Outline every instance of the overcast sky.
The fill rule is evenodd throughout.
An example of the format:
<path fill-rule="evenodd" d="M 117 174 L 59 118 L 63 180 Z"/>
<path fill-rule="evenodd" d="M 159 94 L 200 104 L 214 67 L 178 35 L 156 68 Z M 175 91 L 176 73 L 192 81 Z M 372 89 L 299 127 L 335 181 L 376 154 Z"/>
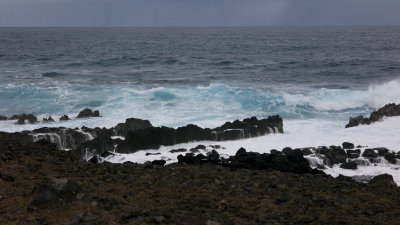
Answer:
<path fill-rule="evenodd" d="M 338 25 L 400 25 L 400 0 L 0 0 L 0 26 L 276 26 L 287 25 L 291 26 Z"/>

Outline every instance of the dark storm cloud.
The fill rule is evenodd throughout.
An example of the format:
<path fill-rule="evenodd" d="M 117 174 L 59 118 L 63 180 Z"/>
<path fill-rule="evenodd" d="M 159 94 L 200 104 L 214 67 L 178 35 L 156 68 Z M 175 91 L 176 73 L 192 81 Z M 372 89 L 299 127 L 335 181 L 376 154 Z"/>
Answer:
<path fill-rule="evenodd" d="M 400 1 L 396 0 L 0 0 L 0 26 L 248 26 L 303 25 L 398 25 L 400 21 Z"/>

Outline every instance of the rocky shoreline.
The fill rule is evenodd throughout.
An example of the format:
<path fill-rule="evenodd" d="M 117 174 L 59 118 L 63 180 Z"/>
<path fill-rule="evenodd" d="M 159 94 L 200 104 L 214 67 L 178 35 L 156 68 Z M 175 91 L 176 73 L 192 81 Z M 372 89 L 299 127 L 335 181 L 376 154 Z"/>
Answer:
<path fill-rule="evenodd" d="M 114 127 L 110 128 L 91 128 L 83 127 L 74 129 L 62 127 L 44 127 L 32 130 L 13 133 L 0 132 L 1 135 L 11 139 L 26 143 L 44 139 L 56 144 L 59 149 L 76 151 L 83 158 L 87 159 L 95 155 L 99 156 L 107 152 L 128 153 L 133 153 L 139 150 L 148 149 L 158 149 L 161 145 L 166 146 L 193 141 L 205 141 L 203 140 L 217 141 L 236 140 L 260 136 L 275 133 L 283 133 L 283 119 L 279 116 L 271 116 L 267 118 L 259 120 L 255 117 L 248 118 L 241 121 L 227 122 L 221 126 L 212 129 L 208 128 L 202 128 L 192 124 L 174 129 L 167 127 L 153 127 L 150 121 L 134 118 L 129 118 L 123 123 L 118 124 Z M 80 112 L 76 118 L 99 117 L 99 111 L 89 109 L 85 109 Z M 22 114 L 20 115 L 15 115 L 11 118 L 22 120 L 24 124 L 28 114 Z M 37 118 L 31 114 L 29 114 L 30 121 L 37 122 Z M 45 120 L 50 120 L 51 117 Z"/>
<path fill-rule="evenodd" d="M 132 163 L 114 164 L 105 162 L 98 164 L 83 161 L 72 151 L 59 151 L 57 146 L 45 140 L 40 140 L 34 143 L 24 143 L 0 137 L 0 224 L 184 224 L 347 224 L 396 224 L 400 215 L 400 191 L 389 174 L 376 177 L 366 185 L 345 177 L 334 178 L 319 171 L 311 169 L 301 150 L 295 150 L 267 155 L 248 152 L 241 148 L 229 164 L 222 162 L 215 151 L 202 159 L 188 155 L 179 157 L 179 163 L 162 166 L 163 162 L 155 161 L 151 163 L 139 164 Z"/>
<path fill-rule="evenodd" d="M 74 129 L 62 127 L 44 127 L 28 131 L 12 133 L 0 132 L 0 138 L 17 141 L 25 144 L 42 140 L 46 140 L 56 145 L 59 150 L 70 150 L 81 159 L 95 163 L 100 163 L 111 158 L 116 154 L 129 154 L 137 152 L 138 150 L 157 149 L 161 146 L 172 146 L 176 144 L 197 141 L 216 141 L 237 140 L 261 136 L 273 133 L 283 133 L 283 119 L 278 115 L 259 120 L 255 117 L 248 118 L 241 121 L 227 122 L 221 126 L 212 129 L 208 128 L 202 128 L 192 124 L 180 128 L 155 127 L 147 120 L 132 118 L 126 119 L 125 123 L 120 123 L 111 128 L 91 128 L 83 127 Z M 270 168 L 273 163 L 280 166 L 273 168 L 284 172 L 290 171 L 296 173 L 312 172 L 312 168 L 322 170 L 338 165 L 343 169 L 355 170 L 360 166 L 371 166 L 381 163 L 397 164 L 400 159 L 400 152 L 395 152 L 384 147 L 374 148 L 366 148 L 362 146 L 356 146 L 348 141 L 339 146 L 322 146 L 294 149 L 287 147 L 280 150 L 271 149 L 269 153 L 245 153 L 245 157 L 240 158 L 237 154 L 232 156 L 220 156 L 218 146 L 212 146 L 207 147 L 200 145 L 192 149 L 174 149 L 170 151 L 178 162 L 183 162 L 194 164 L 210 163 L 230 167 L 253 168 L 257 169 L 264 168 Z M 370 118 L 382 118 L 386 116 L 395 116 L 400 109 L 400 105 L 389 104 L 371 114 Z M 75 118 L 82 118 L 97 117 L 101 115 L 98 110 L 84 109 Z M 10 118 L 27 120 L 38 121 L 32 114 L 15 115 Z M 289 160 L 293 154 L 302 157 L 297 161 Z M 298 162 L 305 162 L 300 166 L 296 169 L 292 166 Z M 248 161 L 247 165 L 238 166 L 242 160 Z M 165 164 L 164 156 L 156 163 Z M 157 155 L 162 153 L 153 152 L 145 155 Z M 367 121 L 378 121 L 378 119 L 370 119 Z M 350 125 L 355 118 L 350 118 Z M 369 181 L 372 177 L 363 179 Z M 50 117 L 45 120 L 50 121 Z"/>
<path fill-rule="evenodd" d="M 249 118 L 241 121 L 237 120 L 212 129 L 199 127 L 191 124 L 180 128 L 153 127 L 150 121 L 132 118 L 111 128 L 83 128 L 44 127 L 30 131 L 11 133 L 0 132 L 0 201 L 0 224 L 206 224 L 210 225 L 223 224 L 396 224 L 400 218 L 399 203 L 400 192 L 391 175 L 384 174 L 357 182 L 350 177 L 340 176 L 335 179 L 323 171 L 336 165 L 347 170 L 355 170 L 359 166 L 372 165 L 382 162 L 397 164 L 400 154 L 383 147 L 377 148 L 368 148 L 344 141 L 341 146 L 324 146 L 294 149 L 287 147 L 281 150 L 272 149 L 267 153 L 248 152 L 242 147 L 234 155 L 228 156 L 218 153 L 223 147 L 216 145 L 209 146 L 199 145 L 191 149 L 180 148 L 170 150 L 178 162 L 166 165 L 167 160 L 159 159 L 140 164 L 133 163 L 111 164 L 106 159 L 122 153 L 133 153 L 139 150 L 154 149 L 145 156 L 162 154 L 153 151 L 162 145 L 167 146 L 194 141 L 211 141 L 236 140 L 283 132 L 283 120 L 278 116 L 271 116 L 266 119 Z M 78 114 L 90 117 L 100 115 L 86 109 Z M 59 151 L 67 148 L 71 151 Z"/>

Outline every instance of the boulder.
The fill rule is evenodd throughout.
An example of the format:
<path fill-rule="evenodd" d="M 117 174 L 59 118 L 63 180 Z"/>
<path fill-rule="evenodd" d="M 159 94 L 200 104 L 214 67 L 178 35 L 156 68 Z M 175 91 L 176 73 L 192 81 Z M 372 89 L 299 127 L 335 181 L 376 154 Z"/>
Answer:
<path fill-rule="evenodd" d="M 11 120 L 18 120 L 17 124 L 21 124 L 19 125 L 25 124 L 26 119 L 29 123 L 31 123 L 32 124 L 38 122 L 37 117 L 32 114 L 22 114 L 20 115 L 14 115 L 8 119 Z"/>
<path fill-rule="evenodd" d="M 356 167 L 358 167 L 356 162 L 352 161 L 348 162 L 346 162 L 341 164 L 340 167 L 341 168 L 346 169 L 350 169 L 354 170 L 358 168 Z"/>
<path fill-rule="evenodd" d="M 302 148 L 301 151 L 302 152 L 304 156 L 309 155 L 311 155 L 313 153 L 311 149 L 309 148 Z"/>
<path fill-rule="evenodd" d="M 97 110 L 93 112 L 91 109 L 87 108 L 86 108 L 80 112 L 79 113 L 77 116 L 77 118 L 82 118 L 95 117 L 99 117 L 99 111 L 97 111 Z"/>
<path fill-rule="evenodd" d="M 6 117 L 8 116 L 1 115 L 0 116 L 0 121 L 5 120 L 9 119 Z"/>
<path fill-rule="evenodd" d="M 378 156 L 385 156 L 389 151 L 388 149 L 383 147 L 378 147 L 380 148 L 374 148 L 372 149 L 378 152 Z"/>
<path fill-rule="evenodd" d="M 145 120 L 133 118 L 129 118 L 127 119 L 126 119 L 125 123 L 119 123 L 118 125 L 113 128 L 114 134 L 116 136 L 121 136 L 126 137 L 126 136 L 129 131 L 134 131 L 149 128 L 153 127 L 149 120 Z"/>
<path fill-rule="evenodd" d="M 55 122 L 53 118 L 51 116 L 47 118 L 43 118 L 42 122 L 46 123 L 49 122 Z"/>
<path fill-rule="evenodd" d="M 342 163 L 346 162 L 347 157 L 347 153 L 339 146 L 330 146 L 330 148 L 329 148 L 333 156 L 335 164 Z"/>
<path fill-rule="evenodd" d="M 379 155 L 372 149 L 365 149 L 362 155 L 362 157 L 369 158 L 375 158 Z"/>
<path fill-rule="evenodd" d="M 342 145 L 343 149 L 354 149 L 354 147 L 355 147 L 353 143 L 347 142 L 343 142 Z"/>
<path fill-rule="evenodd" d="M 397 187 L 397 185 L 394 181 L 392 176 L 388 174 L 383 174 L 376 176 L 368 183 L 371 185 L 378 188 Z"/>
<path fill-rule="evenodd" d="M 64 116 L 61 116 L 59 120 L 62 121 L 68 121 L 69 119 L 70 118 L 66 115 L 62 115 Z"/>
<path fill-rule="evenodd" d="M 357 158 L 360 156 L 361 151 L 360 149 L 357 149 L 353 150 L 347 150 L 347 157 L 352 159 Z"/>
<path fill-rule="evenodd" d="M 329 149 L 325 146 L 320 146 L 322 147 L 318 147 L 315 152 L 318 155 L 324 155 L 326 157 L 327 161 L 328 161 L 326 165 L 333 165 L 335 164 L 335 160 L 333 155 L 330 149 Z"/>
<path fill-rule="evenodd" d="M 286 147 L 282 149 L 282 153 L 286 155 L 293 151 L 293 149 L 289 147 Z"/>
<path fill-rule="evenodd" d="M 158 165 L 162 166 L 166 164 L 166 161 L 164 160 L 154 160 L 153 162 L 152 160 L 152 165 Z"/>
<path fill-rule="evenodd" d="M 221 162 L 219 153 L 217 151 L 213 150 L 212 151 L 207 153 L 207 160 L 212 163 L 216 164 Z"/>
<path fill-rule="evenodd" d="M 179 163 L 193 164 L 200 163 L 194 155 L 193 153 L 186 153 L 185 156 L 181 155 L 179 155 L 177 156 L 178 162 Z"/>
<path fill-rule="evenodd" d="M 384 157 L 389 163 L 396 164 L 397 160 L 396 159 L 396 154 L 394 153 L 386 153 Z"/>

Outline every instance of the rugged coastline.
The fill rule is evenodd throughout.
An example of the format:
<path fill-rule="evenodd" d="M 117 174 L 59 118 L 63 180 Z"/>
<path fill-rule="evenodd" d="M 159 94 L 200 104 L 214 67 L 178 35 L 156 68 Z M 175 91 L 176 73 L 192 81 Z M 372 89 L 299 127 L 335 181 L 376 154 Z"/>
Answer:
<path fill-rule="evenodd" d="M 227 156 L 219 153 L 224 148 L 219 145 L 199 145 L 190 149 L 181 148 L 169 150 L 178 163 L 172 163 L 162 158 L 141 164 L 129 162 L 112 164 L 106 161 L 118 154 L 134 153 L 140 150 L 151 149 L 145 156 L 160 155 L 153 149 L 194 141 L 220 141 L 245 139 L 275 133 L 283 133 L 283 119 L 278 116 L 271 116 L 265 119 L 250 118 L 226 123 L 219 127 L 209 129 L 190 124 L 180 128 L 155 127 L 147 120 L 132 118 L 111 128 L 83 128 L 44 127 L 30 131 L 12 133 L 0 132 L 0 187 L 0 224 L 209 224 L 356 224 L 396 224 L 400 215 L 398 202 L 400 191 L 390 174 L 384 174 L 374 177 L 353 178 L 341 176 L 334 178 L 323 171 L 336 166 L 346 170 L 355 170 L 360 166 L 372 166 L 383 162 L 396 165 L 400 157 L 400 153 L 383 147 L 370 148 L 345 142 L 340 145 L 294 148 L 272 149 L 267 153 L 250 152 L 243 148 L 238 149 L 235 155 Z M 100 114 L 85 109 L 79 115 L 94 117 Z M 29 120 L 24 113 L 17 120 Z M 42 123 L 50 123 L 50 117 Z"/>

